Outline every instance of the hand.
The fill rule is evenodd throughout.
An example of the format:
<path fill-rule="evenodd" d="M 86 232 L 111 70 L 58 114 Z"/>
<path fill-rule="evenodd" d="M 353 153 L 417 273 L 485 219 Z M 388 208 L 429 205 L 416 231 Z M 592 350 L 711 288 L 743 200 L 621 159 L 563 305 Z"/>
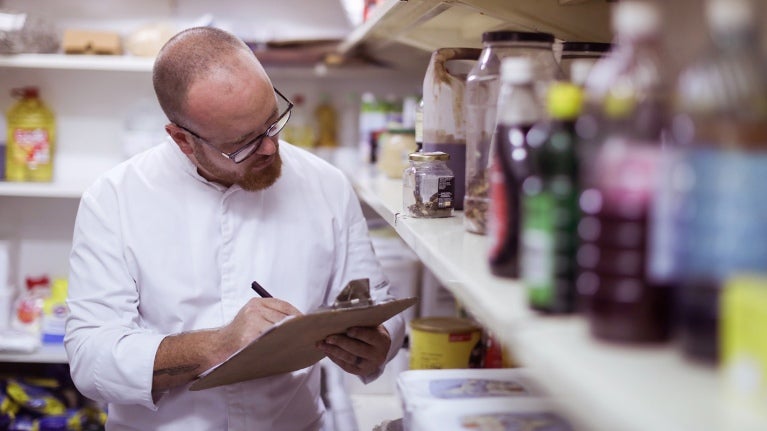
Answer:
<path fill-rule="evenodd" d="M 267 329 L 288 316 L 303 314 L 290 303 L 274 298 L 253 298 L 246 303 L 231 322 L 220 329 L 225 344 L 224 348 L 232 354 L 251 342 Z"/>
<path fill-rule="evenodd" d="M 391 343 L 390 335 L 382 324 L 377 327 L 352 327 L 344 334 L 337 334 L 329 336 L 319 343 L 317 347 L 321 350 L 335 363 L 347 372 L 364 377 L 377 372 L 385 362 Z"/>

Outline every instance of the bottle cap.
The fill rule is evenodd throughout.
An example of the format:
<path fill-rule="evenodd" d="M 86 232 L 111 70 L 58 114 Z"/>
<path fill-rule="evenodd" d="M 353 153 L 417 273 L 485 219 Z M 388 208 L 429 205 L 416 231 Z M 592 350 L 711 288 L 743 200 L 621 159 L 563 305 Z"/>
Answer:
<path fill-rule="evenodd" d="M 574 84 L 583 87 L 594 64 L 592 60 L 581 58 L 573 61 L 570 66 L 570 81 Z"/>
<path fill-rule="evenodd" d="M 612 23 L 614 32 L 618 34 L 633 37 L 649 36 L 659 31 L 661 18 L 658 8 L 653 4 L 646 1 L 634 0 L 624 0 L 614 6 L 612 13 Z"/>
<path fill-rule="evenodd" d="M 515 84 L 521 84 L 531 82 L 533 75 L 533 67 L 532 62 L 529 58 L 523 57 L 507 57 L 502 60 L 501 67 L 501 78 L 503 82 Z"/>
<path fill-rule="evenodd" d="M 567 41 L 563 43 L 562 48 L 563 54 L 567 53 L 580 52 L 595 52 L 604 53 L 609 51 L 612 47 L 612 43 L 590 42 L 571 41 Z"/>
<path fill-rule="evenodd" d="M 750 28 L 754 25 L 755 13 L 750 0 L 708 0 L 706 4 L 706 16 L 709 26 L 713 32 L 723 32 L 727 33 L 744 29 L 745 28 Z"/>
<path fill-rule="evenodd" d="M 574 119 L 580 114 L 583 102 L 583 93 L 579 86 L 565 82 L 555 82 L 549 88 L 547 95 L 547 106 L 550 117 L 555 119 L 568 120 Z"/>

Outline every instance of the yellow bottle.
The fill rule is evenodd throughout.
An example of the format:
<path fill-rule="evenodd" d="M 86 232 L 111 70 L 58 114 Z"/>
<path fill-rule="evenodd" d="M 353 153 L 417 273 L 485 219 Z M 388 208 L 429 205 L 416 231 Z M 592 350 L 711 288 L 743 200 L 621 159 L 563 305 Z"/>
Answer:
<path fill-rule="evenodd" d="M 338 146 L 337 135 L 337 117 L 336 110 L 326 96 L 322 103 L 316 108 L 314 113 L 318 127 L 317 147 L 334 147 Z"/>
<path fill-rule="evenodd" d="M 20 100 L 7 111 L 6 181 L 28 181 L 43 182 L 52 180 L 53 168 L 53 158 L 55 150 L 55 121 L 53 113 L 42 101 L 39 97 L 39 91 L 37 87 L 25 87 L 12 90 L 11 95 Z"/>

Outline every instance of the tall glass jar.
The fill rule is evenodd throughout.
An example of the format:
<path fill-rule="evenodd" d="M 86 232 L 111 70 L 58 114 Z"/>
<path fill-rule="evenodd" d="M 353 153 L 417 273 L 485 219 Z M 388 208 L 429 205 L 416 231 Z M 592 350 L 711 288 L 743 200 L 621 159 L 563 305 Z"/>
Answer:
<path fill-rule="evenodd" d="M 486 234 L 489 197 L 488 175 L 490 164 L 490 148 L 496 128 L 496 114 L 500 81 L 499 77 L 501 60 L 510 56 L 530 58 L 533 64 L 536 92 L 540 102 L 544 103 L 547 86 L 552 82 L 563 77 L 561 70 L 555 58 L 553 50 L 554 36 L 546 33 L 510 31 L 493 31 L 482 34 L 483 50 L 478 61 L 467 77 L 464 101 L 464 116 L 466 124 L 466 190 L 464 200 L 464 225 L 467 231 L 480 234 Z"/>
<path fill-rule="evenodd" d="M 403 209 L 408 216 L 423 218 L 430 218 L 449 217 L 453 214 L 454 196 L 454 175 L 452 171 L 447 165 L 449 154 L 442 152 L 416 152 L 409 155 L 409 167 L 403 172 Z"/>

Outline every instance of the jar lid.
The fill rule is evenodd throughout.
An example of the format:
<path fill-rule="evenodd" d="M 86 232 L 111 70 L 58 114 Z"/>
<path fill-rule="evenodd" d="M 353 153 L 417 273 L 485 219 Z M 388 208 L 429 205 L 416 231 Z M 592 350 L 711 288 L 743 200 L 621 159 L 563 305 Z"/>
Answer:
<path fill-rule="evenodd" d="M 450 157 L 448 153 L 437 151 L 433 152 L 415 152 L 409 154 L 409 159 L 413 161 L 447 161 Z"/>
<path fill-rule="evenodd" d="M 494 31 L 484 32 L 482 35 L 482 42 L 512 41 L 523 42 L 544 42 L 553 43 L 556 39 L 552 34 L 540 32 L 529 32 L 519 31 L 502 30 L 498 31 Z"/>
<path fill-rule="evenodd" d="M 411 328 L 414 329 L 426 332 L 441 333 L 468 333 L 481 330 L 481 326 L 478 324 L 468 319 L 447 317 L 429 317 L 423 318 L 412 319 L 410 322 Z"/>
<path fill-rule="evenodd" d="M 574 41 L 570 42 L 564 42 L 562 48 L 563 52 L 607 52 L 611 49 L 612 45 L 611 43 L 592 42 L 585 42 Z"/>

